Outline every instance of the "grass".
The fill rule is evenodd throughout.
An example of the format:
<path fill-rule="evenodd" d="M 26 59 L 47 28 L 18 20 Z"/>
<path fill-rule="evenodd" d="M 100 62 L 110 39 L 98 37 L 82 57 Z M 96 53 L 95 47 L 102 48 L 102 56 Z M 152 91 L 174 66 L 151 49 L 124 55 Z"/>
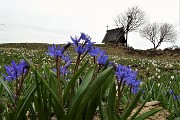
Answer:
<path fill-rule="evenodd" d="M 175 90 L 176 94 L 180 94 L 178 88 L 173 87 L 176 86 L 173 82 L 173 81 L 174 80 L 179 77 L 180 71 L 180 50 L 167 50 L 167 49 L 163 51 L 161 50 L 154 51 L 150 50 L 135 50 L 131 48 L 126 48 L 115 46 L 99 45 L 95 45 L 97 46 L 105 50 L 106 50 L 107 53 L 111 61 L 118 64 L 122 64 L 130 67 L 135 70 L 138 70 L 138 78 L 142 80 L 146 84 L 142 87 L 146 88 L 146 90 L 150 89 L 153 84 L 153 81 L 155 81 L 155 88 L 152 93 L 151 98 L 147 101 L 155 100 L 159 100 L 163 104 L 161 104 L 164 108 L 169 110 L 169 111 L 173 110 L 175 105 L 173 106 L 170 100 L 167 99 L 170 97 L 168 90 L 170 89 L 169 82 L 170 80 L 173 83 L 172 86 Z M 4 66 L 5 65 L 9 65 L 11 62 L 11 60 L 19 61 L 21 55 L 24 54 L 28 59 L 34 63 L 38 69 L 42 69 L 40 66 L 44 63 L 52 67 L 55 66 L 54 63 L 54 59 L 45 54 L 46 51 L 47 53 L 47 48 L 48 44 L 33 43 L 29 44 L 27 43 L 23 43 L 25 44 L 1 44 L 0 47 L 0 72 L 1 74 L 5 73 Z M 71 57 L 75 57 L 74 52 L 70 53 Z M 172 118 L 175 116 L 176 117 L 177 116 L 173 114 L 177 111 L 173 111 Z M 73 51 L 73 50 L 72 46 L 69 50 L 69 51 Z M 160 85 L 161 87 L 158 86 Z"/>
<path fill-rule="evenodd" d="M 159 51 L 154 52 L 154 51 L 149 52 L 149 51 L 136 50 L 123 48 L 124 47 L 102 45 L 101 44 L 97 45 L 95 45 L 105 50 L 110 58 L 110 61 L 117 63 L 123 64 L 124 65 L 131 66 L 134 70 L 138 69 L 140 76 L 138 76 L 142 79 L 146 79 L 157 78 L 157 79 L 163 74 L 180 73 L 180 55 L 176 56 L 170 55 L 173 54 L 178 54 L 174 51 L 164 52 L 164 55 L 163 53 L 156 55 Z M 47 55 L 44 53 L 48 50 L 47 49 L 48 44 L 34 43 L 15 44 L 11 43 L 13 44 L 1 44 L 0 47 L 0 71 L 4 71 L 2 66 L 10 64 L 12 59 L 16 60 L 23 54 L 30 60 L 38 66 L 44 62 L 50 64 L 51 64 L 53 60 Z M 74 48 L 70 48 L 71 51 Z"/>

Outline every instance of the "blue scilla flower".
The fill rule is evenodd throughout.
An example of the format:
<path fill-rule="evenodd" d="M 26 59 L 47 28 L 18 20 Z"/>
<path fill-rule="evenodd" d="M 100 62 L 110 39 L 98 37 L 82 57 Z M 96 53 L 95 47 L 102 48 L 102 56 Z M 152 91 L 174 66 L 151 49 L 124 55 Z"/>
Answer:
<path fill-rule="evenodd" d="M 73 58 L 72 60 L 69 54 L 68 55 L 64 56 L 66 55 L 62 56 L 62 61 L 66 64 L 64 66 L 60 66 L 60 73 L 63 77 L 64 76 L 69 73 L 68 69 L 71 64 L 73 60 Z M 57 72 L 56 68 L 53 68 L 53 71 L 56 72 Z"/>
<path fill-rule="evenodd" d="M 131 77 L 129 76 L 131 72 L 130 68 L 126 67 L 128 66 L 124 66 L 120 64 L 116 67 L 116 72 L 115 73 L 118 79 L 118 80 L 122 80 L 125 81 L 126 79 L 125 78 Z"/>
<path fill-rule="evenodd" d="M 86 49 L 84 48 L 80 45 L 76 47 L 75 50 L 78 54 L 83 54 L 84 53 Z"/>
<path fill-rule="evenodd" d="M 133 85 L 131 91 L 134 95 L 135 94 L 139 91 L 139 88 L 140 90 L 139 85 Z"/>
<path fill-rule="evenodd" d="M 19 65 L 18 63 L 17 65 L 13 59 L 11 63 L 12 67 L 10 66 L 4 66 L 4 67 L 6 71 L 7 75 L 3 74 L 4 78 L 4 80 L 11 81 L 16 79 L 21 75 L 27 72 L 27 69 L 30 67 L 28 65 L 24 60 L 20 61 Z"/>
<path fill-rule="evenodd" d="M 48 52 L 45 53 L 53 57 L 57 56 L 62 57 L 63 56 L 64 48 L 65 47 L 59 47 L 61 46 L 55 47 L 57 46 L 53 44 L 51 48 L 51 46 L 48 46 Z"/>
<path fill-rule="evenodd" d="M 127 86 L 132 86 L 132 89 L 131 90 L 133 94 L 136 94 L 139 89 L 139 86 L 141 82 L 140 80 L 136 80 L 137 76 L 137 71 L 132 70 L 130 67 L 124 66 L 120 64 L 116 67 L 116 71 L 115 73 L 117 77 L 117 78 L 119 81 L 123 81 Z"/>
<path fill-rule="evenodd" d="M 93 56 L 98 56 L 99 52 L 100 54 L 101 49 L 99 48 L 94 47 L 90 49 L 88 53 L 90 56 L 95 57 Z"/>
<path fill-rule="evenodd" d="M 71 39 L 73 43 L 72 42 L 73 46 L 74 44 L 75 50 L 78 54 L 82 54 L 85 53 L 86 54 L 90 51 L 91 51 L 92 48 L 93 50 L 93 46 L 95 42 L 91 42 L 91 40 L 90 36 L 86 35 L 85 33 L 81 33 L 81 35 L 78 39 L 78 37 L 73 38 L 72 36 Z"/>
<path fill-rule="evenodd" d="M 64 76 L 68 74 L 70 72 L 68 71 L 66 66 L 62 66 L 61 68 L 60 66 L 60 71 L 62 76 Z"/>
<path fill-rule="evenodd" d="M 81 37 L 77 38 L 77 37 L 76 35 L 74 39 L 72 36 L 70 36 L 73 43 L 71 43 L 75 46 L 78 46 L 81 40 Z"/>
<path fill-rule="evenodd" d="M 84 40 L 86 44 L 87 43 L 91 41 L 91 40 L 90 36 L 85 34 L 86 33 L 81 33 L 80 39 Z"/>
<path fill-rule="evenodd" d="M 65 63 L 64 67 L 65 66 L 67 68 L 70 66 L 73 60 L 73 59 L 70 58 L 70 55 L 68 55 L 62 58 Z"/>
<path fill-rule="evenodd" d="M 70 62 L 69 62 L 65 65 L 60 67 L 60 74 L 63 76 L 67 75 L 69 72 L 68 67 L 70 66 Z M 57 69 L 55 68 L 52 69 L 54 70 L 52 71 L 57 72 Z"/>
<path fill-rule="evenodd" d="M 69 55 L 64 55 L 63 54 L 62 59 L 65 63 L 71 60 L 72 62 L 70 55 L 68 54 Z"/>
<path fill-rule="evenodd" d="M 97 59 L 97 63 L 100 65 L 105 65 L 108 60 L 108 57 L 109 56 L 105 55 L 105 51 L 101 51 Z"/>
<path fill-rule="evenodd" d="M 71 39 L 73 43 L 71 43 L 75 46 L 79 46 L 80 43 L 82 39 L 83 40 L 86 42 L 84 42 L 85 44 L 91 41 L 91 38 L 87 35 L 85 33 L 81 33 L 81 36 L 79 38 L 76 36 L 73 38 L 71 35 Z"/>
<path fill-rule="evenodd" d="M 88 52 L 92 50 L 91 49 L 95 48 L 93 46 L 95 42 L 88 41 L 85 45 L 86 52 L 87 50 Z"/>
<path fill-rule="evenodd" d="M 131 72 L 129 74 L 128 72 L 125 78 L 126 80 L 126 84 L 129 85 L 136 85 L 137 83 L 135 82 L 137 82 L 136 78 L 137 76 L 137 72 L 134 71 L 130 69 Z"/>
<path fill-rule="evenodd" d="M 180 100 L 180 95 L 175 95 L 174 91 L 171 89 L 169 91 L 172 96 L 173 96 L 174 100 Z"/>
<path fill-rule="evenodd" d="M 132 84 L 131 82 L 132 88 L 132 90 L 131 90 L 133 94 L 136 94 L 139 90 L 139 86 L 141 82 L 141 80 L 133 80 Z"/>
<path fill-rule="evenodd" d="M 134 83 L 135 83 L 136 78 L 137 76 L 137 72 L 132 70 L 130 67 L 124 66 L 120 64 L 119 64 L 116 69 L 116 72 L 115 73 L 118 79 L 118 80 L 122 80 L 126 82 L 126 84 L 130 84 L 130 85 Z"/>
<path fill-rule="evenodd" d="M 67 67 L 63 66 L 61 66 L 60 69 L 60 74 L 63 76 L 67 75 L 69 72 L 67 69 Z M 57 69 L 55 68 L 52 69 L 54 70 L 52 71 L 57 72 Z"/>

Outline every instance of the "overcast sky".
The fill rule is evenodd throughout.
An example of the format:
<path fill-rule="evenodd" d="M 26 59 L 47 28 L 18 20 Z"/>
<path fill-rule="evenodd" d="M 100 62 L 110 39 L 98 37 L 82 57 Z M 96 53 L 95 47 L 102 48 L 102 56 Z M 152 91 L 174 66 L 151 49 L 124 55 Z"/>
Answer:
<path fill-rule="evenodd" d="M 117 15 L 125 12 L 129 8 L 133 6 L 139 6 L 140 9 L 144 11 L 148 17 L 150 22 L 166 22 L 174 25 L 179 34 L 180 28 L 180 15 L 179 17 L 180 5 L 179 0 L 0 0 L 0 43 L 22 43 L 26 42 L 47 43 L 65 43 L 70 40 L 70 36 L 80 35 L 80 32 L 83 32 L 91 36 L 92 40 L 97 43 L 101 43 L 104 36 L 106 32 L 106 26 L 109 25 L 108 29 L 112 29 L 116 27 L 113 20 Z M 128 44 L 135 48 L 142 49 L 146 49 L 154 47 L 149 41 L 145 39 L 140 37 L 139 33 L 131 32 L 129 35 Z M 167 47 L 173 45 L 168 43 L 169 44 L 162 44 L 161 48 Z M 180 46 L 180 40 L 178 36 L 178 40 L 175 44 Z"/>

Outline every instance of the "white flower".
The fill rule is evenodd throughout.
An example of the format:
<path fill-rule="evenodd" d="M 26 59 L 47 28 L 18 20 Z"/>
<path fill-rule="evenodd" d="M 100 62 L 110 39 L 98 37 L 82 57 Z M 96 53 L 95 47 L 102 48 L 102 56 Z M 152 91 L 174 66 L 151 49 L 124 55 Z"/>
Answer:
<path fill-rule="evenodd" d="M 174 76 L 171 76 L 172 81 L 174 78 Z"/>

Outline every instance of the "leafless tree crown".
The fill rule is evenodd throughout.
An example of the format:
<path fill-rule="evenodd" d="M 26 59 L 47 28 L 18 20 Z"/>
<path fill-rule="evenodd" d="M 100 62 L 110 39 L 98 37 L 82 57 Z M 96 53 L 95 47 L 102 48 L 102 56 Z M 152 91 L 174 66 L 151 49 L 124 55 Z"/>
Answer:
<path fill-rule="evenodd" d="M 160 46 L 162 42 L 171 42 L 171 43 L 175 42 L 175 41 L 177 37 L 177 32 L 174 28 L 173 25 L 166 23 L 160 23 L 162 24 L 154 23 L 150 24 L 150 23 L 148 24 L 142 29 L 140 31 L 141 36 L 147 39 L 152 42 L 152 43 L 154 47 L 154 49 L 158 49 L 156 48 Z"/>
<path fill-rule="evenodd" d="M 146 20 L 145 13 L 141 10 L 140 10 L 138 6 L 133 6 L 135 7 L 129 8 L 124 14 L 120 14 L 116 16 L 118 17 L 115 19 L 114 20 L 117 27 L 123 27 L 126 33 L 129 32 L 136 30 L 142 25 L 146 22 Z"/>

